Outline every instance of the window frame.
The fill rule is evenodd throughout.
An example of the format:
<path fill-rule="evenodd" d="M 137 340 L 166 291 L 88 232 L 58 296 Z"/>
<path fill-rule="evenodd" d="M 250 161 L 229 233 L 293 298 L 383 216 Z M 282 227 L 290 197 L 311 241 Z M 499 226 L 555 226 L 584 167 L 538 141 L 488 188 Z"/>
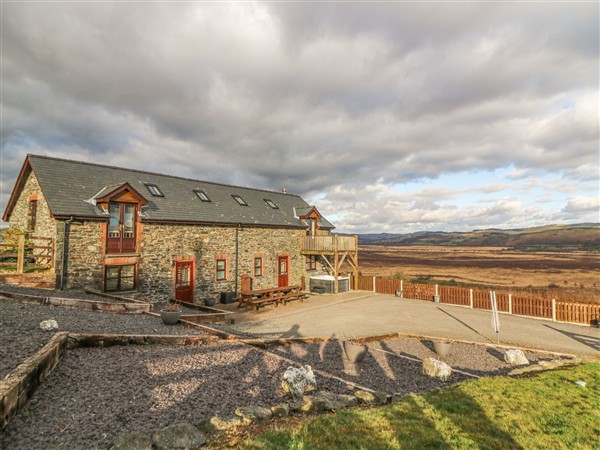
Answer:
<path fill-rule="evenodd" d="M 268 199 L 263 199 L 268 206 L 273 209 L 279 209 L 278 205 L 273 202 L 272 200 Z"/>
<path fill-rule="evenodd" d="M 231 194 L 231 195 L 237 203 L 241 206 L 249 206 L 247 202 L 239 195 L 235 194 Z"/>
<path fill-rule="evenodd" d="M 165 197 L 165 196 L 161 189 L 156 184 L 152 183 L 144 183 L 147 189 L 153 197 Z"/>
<path fill-rule="evenodd" d="M 305 267 L 306 271 L 312 271 L 317 270 L 317 265 L 316 267 L 317 261 L 317 256 L 315 255 L 307 255 L 305 263 Z"/>
<path fill-rule="evenodd" d="M 253 259 L 253 273 L 254 277 L 259 277 L 263 276 L 264 272 L 264 260 L 262 256 L 255 256 Z M 261 261 L 259 265 L 256 265 L 257 261 Z M 259 269 L 259 273 L 257 275 L 257 269 Z"/>
<path fill-rule="evenodd" d="M 194 189 L 193 191 L 198 198 L 203 202 L 212 202 L 212 201 L 205 191 L 201 189 Z"/>
<path fill-rule="evenodd" d="M 37 199 L 33 199 L 29 201 L 28 210 L 28 231 L 33 232 L 34 232 L 36 227 L 37 221 L 37 217 L 38 201 Z"/>
<path fill-rule="evenodd" d="M 223 258 L 220 258 L 215 260 L 215 277 L 216 281 L 227 281 L 227 259 Z M 219 269 L 219 262 L 223 262 L 223 269 Z M 223 276 L 222 278 L 218 277 L 220 272 L 223 272 Z"/>
<path fill-rule="evenodd" d="M 135 290 L 137 287 L 137 264 L 122 264 L 118 265 L 106 265 L 104 269 L 104 292 L 123 292 Z M 116 267 L 118 270 L 118 277 L 111 277 L 111 279 L 117 279 L 117 284 L 116 289 L 108 289 L 108 278 L 109 269 L 115 269 Z M 123 278 L 129 279 L 133 279 L 133 286 L 129 288 L 125 289 L 122 288 L 122 282 Z M 123 268 L 127 267 L 133 267 L 133 275 L 124 277 L 122 275 Z"/>

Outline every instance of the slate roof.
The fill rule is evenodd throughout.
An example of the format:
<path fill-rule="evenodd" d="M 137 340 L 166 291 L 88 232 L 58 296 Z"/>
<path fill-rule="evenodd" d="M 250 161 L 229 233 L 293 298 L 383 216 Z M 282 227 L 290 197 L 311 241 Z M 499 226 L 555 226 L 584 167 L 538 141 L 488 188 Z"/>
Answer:
<path fill-rule="evenodd" d="M 306 224 L 295 215 L 295 209 L 311 208 L 300 196 L 285 193 L 229 185 L 91 163 L 68 160 L 36 155 L 28 155 L 28 160 L 38 179 L 51 211 L 55 216 L 71 216 L 95 218 L 106 218 L 106 212 L 88 200 L 127 182 L 148 200 L 148 204 L 142 208 L 143 220 L 212 223 L 298 227 L 306 228 Z M 148 190 L 145 184 L 156 184 L 165 196 L 156 198 Z M 212 202 L 203 202 L 196 196 L 194 189 L 204 190 Z M 327 219 L 321 218 L 319 226 L 325 229 L 335 228 Z M 244 199 L 249 206 L 240 206 L 231 195 L 238 195 Z M 274 209 L 267 205 L 265 198 L 273 201 L 279 208 Z"/>

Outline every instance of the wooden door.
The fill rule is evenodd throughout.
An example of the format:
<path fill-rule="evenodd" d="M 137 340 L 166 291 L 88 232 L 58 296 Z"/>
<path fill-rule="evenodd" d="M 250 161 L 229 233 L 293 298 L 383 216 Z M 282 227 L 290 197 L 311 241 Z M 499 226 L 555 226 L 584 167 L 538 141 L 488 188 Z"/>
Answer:
<path fill-rule="evenodd" d="M 193 303 L 194 294 L 193 275 L 193 261 L 176 261 L 175 280 L 175 299 L 186 302 Z"/>
<path fill-rule="evenodd" d="M 280 256 L 278 259 L 278 287 L 288 286 L 289 278 L 288 280 L 288 275 L 289 257 L 285 256 Z"/>

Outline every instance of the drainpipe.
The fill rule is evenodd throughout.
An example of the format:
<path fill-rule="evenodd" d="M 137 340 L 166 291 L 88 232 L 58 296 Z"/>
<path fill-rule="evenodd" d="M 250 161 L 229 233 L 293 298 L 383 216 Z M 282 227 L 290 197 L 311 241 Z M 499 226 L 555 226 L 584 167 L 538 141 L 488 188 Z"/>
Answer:
<path fill-rule="evenodd" d="M 239 222 L 236 228 L 236 235 L 235 256 L 235 261 L 236 265 L 235 274 L 235 297 L 239 296 L 238 295 L 238 286 L 239 264 L 239 231 L 241 227 L 242 226 Z"/>
<path fill-rule="evenodd" d="M 66 267 L 66 259 L 65 259 L 67 244 L 67 236 L 70 223 L 75 219 L 72 215 L 68 220 L 65 221 L 65 226 L 63 238 L 62 254 L 61 256 L 62 266 L 60 280 L 60 290 L 63 290 L 64 286 L 64 282 Z"/>

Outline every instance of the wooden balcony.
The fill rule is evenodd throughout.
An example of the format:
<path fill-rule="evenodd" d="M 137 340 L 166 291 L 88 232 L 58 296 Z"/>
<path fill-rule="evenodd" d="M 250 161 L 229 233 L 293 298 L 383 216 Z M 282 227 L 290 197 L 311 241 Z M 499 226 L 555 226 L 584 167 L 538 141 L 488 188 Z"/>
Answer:
<path fill-rule="evenodd" d="M 347 252 L 357 252 L 358 248 L 358 236 L 349 236 L 331 235 L 329 236 L 304 236 L 302 239 L 301 253 L 307 255 L 323 255 Z"/>

